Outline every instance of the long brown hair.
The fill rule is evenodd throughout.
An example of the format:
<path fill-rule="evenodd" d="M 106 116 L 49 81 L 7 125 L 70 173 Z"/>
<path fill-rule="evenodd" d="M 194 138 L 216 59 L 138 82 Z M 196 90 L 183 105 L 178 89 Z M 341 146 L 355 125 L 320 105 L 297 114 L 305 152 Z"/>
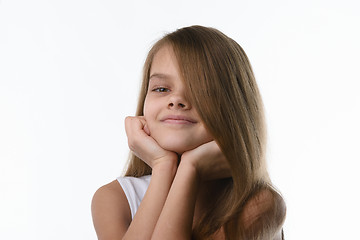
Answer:
<path fill-rule="evenodd" d="M 280 229 L 285 217 L 285 205 L 280 195 L 272 187 L 266 167 L 266 127 L 262 99 L 248 58 L 239 44 L 216 29 L 199 26 L 193 26 L 180 29 L 165 36 L 156 43 L 149 52 L 144 66 L 143 79 L 136 116 L 143 116 L 143 108 L 148 86 L 150 70 L 153 58 L 157 51 L 165 45 L 171 46 L 179 64 L 180 73 L 189 93 L 189 99 L 198 112 L 207 129 L 215 139 L 230 165 L 232 178 L 222 180 L 223 186 L 221 194 L 212 201 L 209 206 L 213 206 L 204 215 L 194 229 L 194 239 L 204 239 L 223 227 L 227 239 L 270 239 L 274 233 Z M 249 200 L 257 198 L 265 188 L 272 193 L 267 202 L 269 206 L 257 220 L 249 227 L 245 227 L 241 220 Z M 151 174 L 151 168 L 135 156 L 131 154 L 129 164 L 125 175 L 138 177 L 144 175 Z"/>

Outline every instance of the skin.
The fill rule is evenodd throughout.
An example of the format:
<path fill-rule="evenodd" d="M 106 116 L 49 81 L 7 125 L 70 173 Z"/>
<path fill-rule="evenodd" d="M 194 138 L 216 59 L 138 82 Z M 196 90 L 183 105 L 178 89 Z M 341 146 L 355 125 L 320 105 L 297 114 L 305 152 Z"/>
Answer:
<path fill-rule="evenodd" d="M 132 152 L 152 168 L 152 175 L 150 183 L 145 195 L 133 219 L 131 219 L 130 209 L 125 195 L 120 185 L 116 180 L 100 188 L 94 195 L 92 203 L 92 212 L 95 229 L 99 240 L 124 239 L 191 239 L 193 225 L 206 208 L 206 199 L 217 194 L 217 180 L 230 176 L 229 166 L 224 156 L 216 143 L 206 129 L 196 111 L 188 100 L 184 84 L 180 77 L 178 65 L 172 49 L 165 45 L 155 54 L 150 73 L 149 91 L 146 96 L 144 107 L 144 116 L 125 118 L 125 124 L 129 147 Z M 221 228 L 213 237 L 213 239 L 225 239 Z"/>

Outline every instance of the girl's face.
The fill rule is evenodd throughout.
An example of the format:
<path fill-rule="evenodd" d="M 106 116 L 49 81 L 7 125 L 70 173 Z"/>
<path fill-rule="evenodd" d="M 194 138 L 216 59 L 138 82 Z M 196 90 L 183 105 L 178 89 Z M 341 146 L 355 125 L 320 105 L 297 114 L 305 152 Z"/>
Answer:
<path fill-rule="evenodd" d="M 148 90 L 144 104 L 144 114 L 150 134 L 162 148 L 182 154 L 184 152 L 195 148 L 203 144 L 212 140 L 211 136 L 205 128 L 196 111 L 188 100 L 185 86 L 180 76 L 177 60 L 171 47 L 167 46 L 163 46 L 155 55 L 151 66 Z"/>

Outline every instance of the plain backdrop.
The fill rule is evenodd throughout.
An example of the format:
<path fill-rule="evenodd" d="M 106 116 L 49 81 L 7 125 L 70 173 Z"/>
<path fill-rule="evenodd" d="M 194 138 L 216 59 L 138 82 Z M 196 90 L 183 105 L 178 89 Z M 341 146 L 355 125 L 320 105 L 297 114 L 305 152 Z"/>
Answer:
<path fill-rule="evenodd" d="M 128 154 L 127 140 L 124 129 L 124 117 L 135 113 L 142 68 L 147 52 L 153 43 L 166 33 L 188 25 L 203 25 L 217 28 L 234 39 L 243 47 L 251 61 L 265 104 L 269 138 L 268 165 L 273 182 L 281 191 L 287 203 L 288 212 L 284 228 L 287 239 L 359 239 L 358 228 L 360 209 L 359 183 L 360 89 L 359 57 L 360 53 L 360 3 L 356 0 L 329 1 L 311 0 L 294 1 L 284 0 L 213 1 L 209 0 L 162 1 L 82 0 L 1 0 L 0 5 L 0 239 L 60 240 L 65 239 L 96 239 L 90 212 L 91 198 L 96 189 L 122 175 Z"/>

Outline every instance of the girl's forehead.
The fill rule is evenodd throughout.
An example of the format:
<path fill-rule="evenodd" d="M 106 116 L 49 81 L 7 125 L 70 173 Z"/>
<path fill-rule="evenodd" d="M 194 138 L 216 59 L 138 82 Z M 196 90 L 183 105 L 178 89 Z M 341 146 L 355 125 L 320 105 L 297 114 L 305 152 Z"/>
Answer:
<path fill-rule="evenodd" d="M 170 45 L 165 45 L 161 47 L 154 53 L 151 66 L 153 67 L 153 65 L 162 61 L 168 62 L 169 60 L 177 64 L 177 59 L 175 53 L 173 49 Z"/>
<path fill-rule="evenodd" d="M 149 71 L 149 81 L 153 78 L 159 79 L 176 78 L 176 77 L 180 76 L 180 74 L 178 62 L 176 57 L 171 47 L 163 46 L 165 47 L 160 48 L 154 55 Z"/>

